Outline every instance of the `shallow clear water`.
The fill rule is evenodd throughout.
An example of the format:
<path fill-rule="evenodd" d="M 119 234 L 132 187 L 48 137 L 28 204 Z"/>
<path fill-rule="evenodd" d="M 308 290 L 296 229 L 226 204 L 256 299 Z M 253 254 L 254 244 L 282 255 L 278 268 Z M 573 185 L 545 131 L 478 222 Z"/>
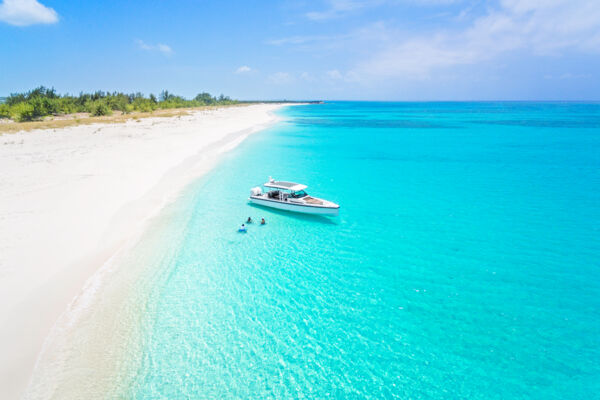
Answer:
<path fill-rule="evenodd" d="M 192 186 L 184 218 L 174 218 L 172 223 L 183 224 L 184 235 L 166 244 L 169 252 L 161 255 L 162 271 L 143 295 L 149 298 L 143 321 L 142 362 L 131 362 L 129 382 L 120 389 L 126 398 L 442 398 L 499 399 L 514 398 L 572 399 L 597 397 L 600 386 L 600 104 L 506 103 L 337 103 L 290 107 L 281 112 L 287 119 L 271 130 L 256 134 L 225 157 L 218 167 Z M 309 193 L 341 204 L 340 217 L 330 219 L 279 212 L 246 204 L 249 189 L 270 177 L 307 183 Z M 267 226 L 250 225 L 246 235 L 235 232 L 248 216 L 267 218 Z"/>

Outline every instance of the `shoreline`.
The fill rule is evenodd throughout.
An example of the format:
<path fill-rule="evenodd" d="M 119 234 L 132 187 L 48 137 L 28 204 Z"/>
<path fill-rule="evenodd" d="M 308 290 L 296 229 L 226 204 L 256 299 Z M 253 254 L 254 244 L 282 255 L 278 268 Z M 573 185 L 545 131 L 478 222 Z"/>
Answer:
<path fill-rule="evenodd" d="M 138 122 L 129 121 L 121 124 L 85 125 L 37 133 L 19 133 L 4 137 L 4 149 L 0 153 L 0 181 L 4 187 L 0 210 L 5 229 L 0 232 L 4 256 L 0 256 L 0 292 L 3 296 L 0 311 L 0 350 L 3 355 L 0 366 L 0 384 L 2 397 L 19 398 L 26 388 L 43 344 L 55 323 L 71 303 L 78 300 L 85 283 L 116 254 L 144 231 L 149 221 L 176 198 L 189 183 L 212 168 L 222 153 L 233 148 L 251 134 L 266 128 L 277 121 L 274 111 L 286 105 L 252 105 L 194 112 L 188 116 L 171 118 L 148 118 Z"/>

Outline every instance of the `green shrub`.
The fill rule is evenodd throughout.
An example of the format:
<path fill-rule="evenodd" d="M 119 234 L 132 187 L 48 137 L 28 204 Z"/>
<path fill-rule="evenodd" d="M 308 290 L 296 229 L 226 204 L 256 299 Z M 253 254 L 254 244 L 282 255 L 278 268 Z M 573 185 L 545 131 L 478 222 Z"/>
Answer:
<path fill-rule="evenodd" d="M 33 105 L 26 103 L 22 102 L 16 104 L 11 107 L 11 112 L 12 118 L 16 121 L 20 122 L 31 121 L 36 117 L 35 110 Z"/>
<path fill-rule="evenodd" d="M 102 102 L 97 101 L 92 104 L 90 113 L 94 116 L 101 116 L 112 115 L 112 111 L 108 106 L 108 105 Z"/>
<path fill-rule="evenodd" d="M 112 93 L 100 91 L 92 93 L 81 93 L 77 96 L 65 95 L 58 95 L 55 90 L 41 86 L 26 93 L 14 93 L 7 97 L 5 104 L 0 104 L 0 118 L 6 118 L 11 117 L 18 121 L 27 121 L 53 114 L 69 114 L 79 112 L 88 112 L 92 115 L 98 116 L 105 115 L 111 115 L 113 110 L 119 110 L 126 114 L 134 111 L 151 112 L 159 108 L 166 109 L 222 104 L 233 104 L 237 102 L 223 95 L 215 97 L 205 92 L 200 93 L 192 101 L 179 96 L 172 94 L 165 90 L 161 92 L 159 98 L 152 94 L 147 98 L 140 92 L 128 94 L 117 92 Z"/>
<path fill-rule="evenodd" d="M 136 111 L 145 112 L 150 112 L 154 111 L 157 107 L 157 104 L 150 99 L 141 98 L 137 98 L 133 101 L 132 106 Z"/>
<path fill-rule="evenodd" d="M 59 109 L 58 105 L 59 105 L 58 101 L 54 99 L 45 98 L 41 97 L 35 97 L 30 100 L 26 103 L 33 106 L 34 110 L 33 112 L 34 118 L 42 117 L 48 115 L 57 114 Z"/>
<path fill-rule="evenodd" d="M 58 108 L 57 112 L 59 113 L 66 114 L 70 114 L 78 112 L 85 111 L 86 110 L 77 105 L 72 97 L 64 97 L 60 99 L 59 98 L 57 108 Z"/>
<path fill-rule="evenodd" d="M 11 116 L 10 107 L 6 104 L 0 104 L 0 118 L 10 118 Z"/>

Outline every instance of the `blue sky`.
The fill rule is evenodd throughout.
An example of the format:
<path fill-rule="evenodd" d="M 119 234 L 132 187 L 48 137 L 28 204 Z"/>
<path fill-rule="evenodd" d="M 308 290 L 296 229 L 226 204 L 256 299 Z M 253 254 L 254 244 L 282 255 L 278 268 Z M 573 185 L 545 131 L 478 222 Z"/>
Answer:
<path fill-rule="evenodd" d="M 189 97 L 203 91 L 246 99 L 466 100 L 600 100 L 600 3 L 596 0 L 503 0 L 487 1 L 453 0 L 195 1 L 146 1 L 0 0 L 0 95 L 30 89 L 39 85 L 54 86 L 60 93 L 98 90 L 157 93 L 164 89 Z"/>

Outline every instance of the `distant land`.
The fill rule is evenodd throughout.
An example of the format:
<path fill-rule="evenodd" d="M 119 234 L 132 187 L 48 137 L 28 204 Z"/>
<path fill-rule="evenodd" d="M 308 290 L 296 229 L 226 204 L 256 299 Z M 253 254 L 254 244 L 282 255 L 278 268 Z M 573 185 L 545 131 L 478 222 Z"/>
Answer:
<path fill-rule="evenodd" d="M 224 95 L 214 96 L 206 92 L 201 92 L 191 100 L 164 90 L 158 95 L 151 94 L 147 96 L 139 92 L 132 93 L 96 91 L 91 93 L 80 92 L 79 95 L 58 94 L 56 89 L 41 86 L 26 92 L 20 93 L 12 93 L 8 96 L 0 97 L 0 133 L 4 133 L 42 129 L 53 129 L 84 124 L 99 123 L 117 123 L 132 119 L 138 119 L 148 117 L 168 117 L 188 115 L 193 109 L 235 106 L 262 103 L 274 104 L 289 103 L 304 103 L 317 104 L 323 101 L 253 100 L 239 101 Z"/>

